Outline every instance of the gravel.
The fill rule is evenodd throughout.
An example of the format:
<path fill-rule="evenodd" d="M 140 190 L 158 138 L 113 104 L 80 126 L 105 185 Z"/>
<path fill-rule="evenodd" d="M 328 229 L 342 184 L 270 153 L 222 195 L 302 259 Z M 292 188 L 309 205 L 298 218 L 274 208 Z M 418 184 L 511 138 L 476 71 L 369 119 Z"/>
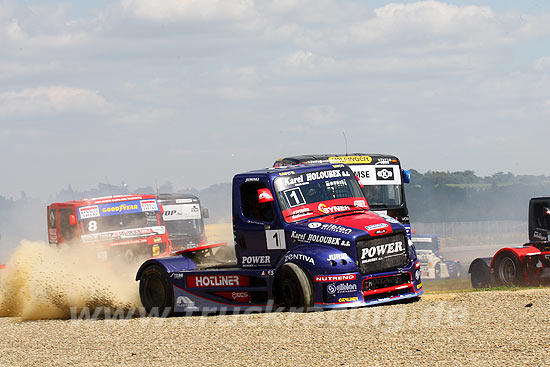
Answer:
<path fill-rule="evenodd" d="M 366 308 L 308 313 L 280 313 L 177 317 L 168 319 L 152 318 L 136 318 L 125 320 L 55 320 L 21 321 L 16 318 L 0 318 L 0 366 L 64 366 L 69 365 L 92 366 L 118 365 L 135 366 L 274 366 L 288 365 L 305 366 L 340 366 L 359 365 L 377 366 L 400 365 L 437 366 L 460 365 L 474 366 L 527 365 L 549 365 L 548 352 L 550 348 L 550 327 L 547 314 L 550 309 L 550 289 L 539 288 L 514 291 L 496 291 L 430 294 L 423 296 L 419 302 Z"/>

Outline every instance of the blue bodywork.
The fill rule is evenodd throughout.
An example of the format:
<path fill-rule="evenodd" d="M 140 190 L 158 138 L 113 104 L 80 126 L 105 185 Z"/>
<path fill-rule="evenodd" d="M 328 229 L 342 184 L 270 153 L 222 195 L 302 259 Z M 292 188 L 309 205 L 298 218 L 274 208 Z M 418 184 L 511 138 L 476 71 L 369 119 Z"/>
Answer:
<path fill-rule="evenodd" d="M 278 271 L 283 264 L 290 262 L 297 264 L 307 275 L 312 286 L 315 306 L 326 309 L 364 306 L 417 297 L 423 293 L 418 262 L 414 248 L 407 237 L 405 227 L 394 219 L 380 216 L 370 211 L 359 210 L 288 222 L 283 217 L 279 201 L 276 197 L 272 203 L 274 215 L 264 220 L 252 219 L 244 215 L 242 206 L 245 200 L 241 186 L 253 184 L 268 188 L 275 197 L 274 179 L 281 177 L 325 170 L 340 170 L 352 173 L 347 166 L 326 164 L 315 166 L 300 166 L 264 169 L 236 175 L 233 180 L 233 227 L 237 262 L 234 267 L 202 268 L 187 255 L 165 258 L 150 259 L 141 266 L 135 279 L 139 280 L 144 269 L 154 263 L 165 268 L 173 288 L 174 312 L 198 311 L 206 309 L 242 310 L 252 306 L 265 310 L 273 306 L 274 294 L 273 290 Z M 386 244 L 390 237 L 386 235 L 375 235 L 365 228 L 386 228 L 381 231 L 402 240 L 406 249 L 403 255 L 407 259 L 401 266 L 375 273 L 366 273 L 360 269 L 360 256 L 370 253 L 368 248 L 360 250 L 358 242 L 364 246 L 370 239 L 378 239 L 384 248 L 393 248 L 396 241 Z"/>

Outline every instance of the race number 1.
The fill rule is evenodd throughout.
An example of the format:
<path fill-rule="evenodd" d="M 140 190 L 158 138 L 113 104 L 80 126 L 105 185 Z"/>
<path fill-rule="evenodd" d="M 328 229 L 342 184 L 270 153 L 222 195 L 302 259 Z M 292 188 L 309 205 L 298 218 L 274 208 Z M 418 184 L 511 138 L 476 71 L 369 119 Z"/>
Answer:
<path fill-rule="evenodd" d="M 276 230 L 267 230 L 265 231 L 266 235 L 267 249 L 270 250 L 275 250 L 286 249 L 286 245 L 285 238 L 284 229 L 278 229 Z"/>

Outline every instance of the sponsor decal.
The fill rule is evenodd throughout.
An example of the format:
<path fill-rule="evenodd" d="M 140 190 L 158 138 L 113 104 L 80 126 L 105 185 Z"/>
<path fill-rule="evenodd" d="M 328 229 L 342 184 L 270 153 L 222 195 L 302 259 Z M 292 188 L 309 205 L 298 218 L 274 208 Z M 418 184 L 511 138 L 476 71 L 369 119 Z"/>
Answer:
<path fill-rule="evenodd" d="M 193 199 L 187 198 L 183 199 L 176 199 L 176 203 L 179 204 L 185 203 L 189 203 L 193 202 Z"/>
<path fill-rule="evenodd" d="M 155 237 L 153 240 L 154 243 L 160 243 L 162 240 L 163 239 L 159 237 Z"/>
<path fill-rule="evenodd" d="M 345 205 L 341 205 L 333 206 L 329 207 L 323 203 L 318 204 L 318 210 L 325 214 L 330 214 L 344 211 L 352 209 L 349 206 Z"/>
<path fill-rule="evenodd" d="M 345 274 L 343 275 L 319 275 L 314 277 L 314 281 L 317 282 L 336 282 L 345 281 L 356 280 L 356 274 Z"/>
<path fill-rule="evenodd" d="M 85 219 L 89 218 L 98 217 L 100 216 L 99 207 L 96 205 L 92 206 L 88 206 L 79 208 L 79 215 L 80 219 Z"/>
<path fill-rule="evenodd" d="M 243 256 L 242 259 L 242 266 L 244 267 L 248 267 L 255 266 L 263 264 L 270 264 L 271 262 L 271 257 L 268 255 L 264 255 L 260 256 Z"/>
<path fill-rule="evenodd" d="M 386 233 L 386 230 L 384 229 L 378 229 L 380 230 L 376 230 L 375 233 L 376 234 L 382 234 Z"/>
<path fill-rule="evenodd" d="M 367 207 L 366 202 L 363 200 L 355 200 L 353 205 L 357 207 Z"/>
<path fill-rule="evenodd" d="M 384 168 L 378 168 L 377 166 L 376 170 L 376 174 L 377 180 L 393 180 L 394 176 L 393 171 L 392 169 Z"/>
<path fill-rule="evenodd" d="M 333 156 L 328 159 L 330 163 L 334 163 L 355 164 L 362 163 L 365 164 L 369 164 L 372 162 L 372 158 L 369 156 Z"/>
<path fill-rule="evenodd" d="M 322 223 L 314 222 L 307 226 L 310 228 L 320 228 L 321 230 L 334 232 L 336 233 L 349 234 L 354 230 L 351 228 L 345 227 L 340 225 L 329 223 Z M 312 224 L 316 224 L 314 225 L 320 224 L 320 226 L 315 227 L 309 226 Z"/>
<path fill-rule="evenodd" d="M 176 305 L 182 307 L 180 306 L 185 306 L 189 307 L 190 306 L 194 306 L 195 302 L 190 299 L 189 297 L 183 296 L 178 296 L 176 300 Z"/>
<path fill-rule="evenodd" d="M 270 270 L 266 270 L 262 271 L 261 276 L 272 277 L 274 276 L 275 272 L 276 271 L 272 269 Z"/>
<path fill-rule="evenodd" d="M 329 256 L 327 260 L 332 260 L 336 261 L 344 259 L 348 259 L 348 255 L 344 253 L 337 253 L 333 254 L 329 254 Z"/>
<path fill-rule="evenodd" d="M 251 296 L 250 292 L 246 292 L 242 291 L 244 292 L 216 292 L 215 294 L 227 299 L 243 303 L 247 303 L 251 301 Z"/>
<path fill-rule="evenodd" d="M 214 287 L 226 287 L 249 286 L 249 279 L 247 276 L 231 275 L 191 275 L 187 277 L 187 286 L 191 288 Z"/>
<path fill-rule="evenodd" d="M 108 206 L 102 207 L 101 212 L 102 214 L 113 213 L 118 213 L 118 212 L 122 213 L 126 212 L 135 211 L 139 208 L 137 204 L 127 204 L 123 203 L 121 204 L 117 204 L 113 206 Z"/>
<path fill-rule="evenodd" d="M 303 233 L 292 231 L 290 237 L 292 239 L 294 239 L 300 242 L 304 242 L 308 243 L 312 242 L 325 244 L 345 246 L 347 247 L 351 245 L 349 241 L 341 241 L 341 238 L 321 235 L 313 234 Z"/>
<path fill-rule="evenodd" d="M 366 230 L 369 231 L 385 228 L 387 228 L 389 225 L 386 223 L 377 223 L 379 224 L 370 225 L 365 227 Z"/>
<path fill-rule="evenodd" d="M 363 248 L 361 252 L 361 263 L 366 263 L 379 260 L 383 255 L 390 255 L 398 253 L 402 253 L 406 250 L 402 241 L 396 241 L 391 243 L 379 245 L 368 248 Z"/>
<path fill-rule="evenodd" d="M 260 180 L 258 177 L 249 177 L 245 179 L 245 182 L 256 182 Z"/>
<path fill-rule="evenodd" d="M 258 203 L 264 203 L 273 202 L 274 200 L 273 196 L 271 192 L 268 188 L 257 189 L 258 197 Z"/>
<path fill-rule="evenodd" d="M 166 205 L 163 206 L 164 210 L 163 217 L 165 221 L 186 220 L 197 219 L 201 219 L 200 207 L 198 203 L 186 203 L 188 204 Z"/>
<path fill-rule="evenodd" d="M 305 174 L 306 178 L 306 181 L 325 180 L 325 179 L 336 178 L 345 176 L 344 172 L 340 170 L 326 170 L 328 171 L 324 171 L 310 172 Z"/>
<path fill-rule="evenodd" d="M 296 174 L 295 173 L 294 171 L 285 171 L 287 172 L 283 172 L 279 173 L 279 176 L 284 176 Z"/>
<path fill-rule="evenodd" d="M 184 278 L 184 273 L 180 273 L 182 272 L 178 273 L 171 273 L 170 276 L 171 278 L 180 280 Z"/>
<path fill-rule="evenodd" d="M 295 219 L 313 214 L 310 209 L 306 208 L 302 208 L 292 212 L 292 216 L 291 214 L 292 219 Z"/>
<path fill-rule="evenodd" d="M 322 223 L 318 222 L 312 222 L 308 224 L 308 227 L 313 229 L 318 228 L 322 226 Z"/>
<path fill-rule="evenodd" d="M 547 240 L 547 236 L 541 232 L 537 231 L 534 231 L 533 236 L 534 238 L 542 240 Z M 415 239 L 416 241 L 416 238 Z"/>
<path fill-rule="evenodd" d="M 338 301 L 340 303 L 354 302 L 358 301 L 358 297 L 341 297 L 343 298 L 339 298 Z"/>
<path fill-rule="evenodd" d="M 153 257 L 161 255 L 160 254 L 160 246 L 158 245 L 153 245 L 152 248 L 152 255 Z"/>
<path fill-rule="evenodd" d="M 141 210 L 145 212 L 148 211 L 158 211 L 158 207 L 156 201 L 157 200 L 143 200 L 140 202 L 141 208 Z"/>
<path fill-rule="evenodd" d="M 342 283 L 338 284 L 332 283 L 328 285 L 327 286 L 327 292 L 332 295 L 333 295 L 337 293 L 349 293 L 356 292 L 357 290 L 357 285 L 352 283 Z"/>
<path fill-rule="evenodd" d="M 313 258 L 303 254 L 292 253 L 285 255 L 284 262 L 287 262 L 293 260 L 297 260 L 312 263 L 310 264 L 315 265 L 315 262 Z"/>
<path fill-rule="evenodd" d="M 387 215 L 388 214 L 384 214 L 376 213 L 380 216 L 385 220 L 390 223 L 396 224 L 400 224 L 400 222 L 396 219 L 392 217 Z"/>
<path fill-rule="evenodd" d="M 377 163 L 376 161 L 375 165 L 390 165 L 392 163 L 392 159 L 390 158 L 377 158 Z"/>

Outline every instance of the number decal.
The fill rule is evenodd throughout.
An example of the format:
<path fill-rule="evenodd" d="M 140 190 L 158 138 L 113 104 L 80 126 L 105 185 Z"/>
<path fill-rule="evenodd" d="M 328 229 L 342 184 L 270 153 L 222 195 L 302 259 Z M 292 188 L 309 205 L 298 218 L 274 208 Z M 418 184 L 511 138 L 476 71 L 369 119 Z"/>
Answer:
<path fill-rule="evenodd" d="M 286 245 L 284 229 L 278 229 L 276 230 L 267 230 L 265 231 L 266 235 L 266 241 L 267 249 L 270 250 L 277 250 L 286 249 Z"/>
<path fill-rule="evenodd" d="M 97 230 L 97 222 L 95 221 L 90 221 L 88 224 L 88 230 L 89 232 L 93 232 Z"/>
<path fill-rule="evenodd" d="M 297 206 L 306 204 L 306 202 L 303 195 L 300 187 L 296 188 L 289 189 L 284 191 L 285 196 L 288 203 L 291 208 Z"/>

